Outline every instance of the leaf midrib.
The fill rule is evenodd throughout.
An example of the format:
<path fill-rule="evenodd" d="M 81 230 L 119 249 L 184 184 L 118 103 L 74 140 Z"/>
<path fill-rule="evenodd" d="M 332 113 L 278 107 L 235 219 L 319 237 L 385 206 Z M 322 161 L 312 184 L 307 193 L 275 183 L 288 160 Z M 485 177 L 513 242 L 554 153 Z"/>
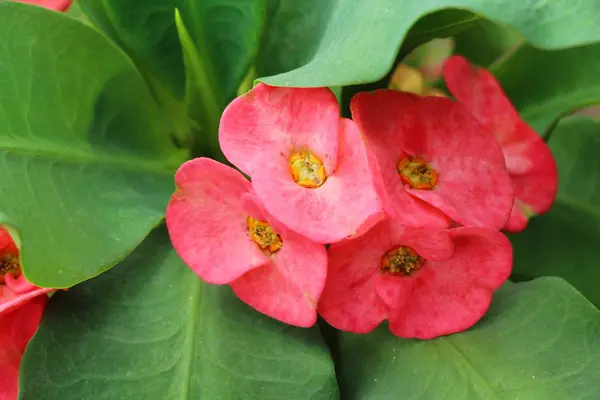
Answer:
<path fill-rule="evenodd" d="M 122 157 L 110 156 L 106 154 L 83 151 L 83 149 L 77 149 L 65 147 L 73 150 L 69 152 L 61 151 L 61 148 L 57 146 L 50 149 L 43 149 L 34 147 L 22 146 L 8 146 L 0 144 L 0 153 L 10 153 L 20 155 L 26 158 L 44 158 L 53 161 L 65 162 L 73 164 L 92 165 L 120 166 L 128 170 L 135 170 L 159 173 L 160 174 L 173 174 L 167 167 L 168 158 L 160 159 L 155 159 L 152 161 L 147 161 L 142 158 L 134 157 L 121 153 Z"/>
<path fill-rule="evenodd" d="M 451 357 L 449 359 L 453 360 L 456 367 L 460 371 L 462 366 L 469 371 L 469 383 L 473 388 L 481 397 L 483 399 L 497 399 L 496 394 L 485 377 L 478 372 L 477 368 L 474 367 L 464 353 L 451 341 L 451 337 L 450 336 L 440 340 L 436 343 L 441 352 L 451 353 Z M 473 382 L 477 382 L 477 386 L 470 384 Z M 482 389 L 486 392 L 481 394 Z"/>
<path fill-rule="evenodd" d="M 190 303 L 188 314 L 188 325 L 186 331 L 186 344 L 183 349 L 182 359 L 183 365 L 183 381 L 181 388 L 180 399 L 185 400 L 194 398 L 190 393 L 191 381 L 193 374 L 192 364 L 193 364 L 196 341 L 196 333 L 199 325 L 201 313 L 200 311 L 201 297 L 201 279 L 195 276 L 191 278 L 193 282 L 192 283 L 190 289 L 191 292 L 189 298 Z"/>

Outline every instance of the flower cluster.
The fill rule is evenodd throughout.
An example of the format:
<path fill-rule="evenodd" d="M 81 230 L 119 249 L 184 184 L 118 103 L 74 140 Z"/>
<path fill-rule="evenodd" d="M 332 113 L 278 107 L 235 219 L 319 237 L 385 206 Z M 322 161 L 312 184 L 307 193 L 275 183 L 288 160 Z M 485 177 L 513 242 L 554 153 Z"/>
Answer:
<path fill-rule="evenodd" d="M 489 306 L 493 292 L 508 279 L 512 266 L 512 249 L 506 237 L 498 231 L 526 204 L 538 211 L 548 209 L 528 196 L 532 180 L 524 179 L 527 174 L 545 168 L 550 161 L 539 159 L 539 141 L 534 142 L 518 117 L 491 76 L 484 71 L 474 75 L 465 60 L 452 57 L 445 67 L 446 80 L 459 102 L 440 96 L 422 96 L 386 89 L 356 94 L 350 104 L 352 119 L 341 118 L 338 103 L 328 88 L 283 88 L 259 84 L 232 102 L 223 113 L 218 136 L 223 154 L 240 171 L 206 158 L 193 159 L 181 166 L 175 177 L 177 188 L 167 208 L 166 220 L 173 246 L 185 263 L 209 284 L 229 284 L 239 298 L 262 313 L 292 325 L 308 327 L 316 323 L 317 311 L 332 327 L 365 334 L 387 319 L 391 331 L 398 336 L 428 339 L 465 330 L 481 319 Z M 506 125 L 494 123 L 494 107 L 499 107 Z M 544 199 L 551 201 L 554 196 L 545 189 Z"/>

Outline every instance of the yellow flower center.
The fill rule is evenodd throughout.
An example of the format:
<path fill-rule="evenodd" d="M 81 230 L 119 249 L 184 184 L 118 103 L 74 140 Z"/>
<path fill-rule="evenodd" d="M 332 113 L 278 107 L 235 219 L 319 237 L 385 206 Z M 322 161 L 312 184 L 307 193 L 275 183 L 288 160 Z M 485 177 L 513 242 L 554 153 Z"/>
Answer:
<path fill-rule="evenodd" d="M 277 252 L 282 246 L 283 242 L 279 234 L 275 232 L 271 226 L 267 222 L 258 220 L 251 217 L 247 217 L 247 225 L 250 238 L 263 250 L 269 254 Z"/>
<path fill-rule="evenodd" d="M 381 262 L 381 273 L 388 273 L 392 275 L 397 275 L 408 276 L 416 269 L 420 268 L 426 261 L 411 248 L 406 246 L 400 246 L 400 247 L 390 250 L 383 255 Z"/>
<path fill-rule="evenodd" d="M 318 188 L 325 182 L 326 178 L 325 168 L 321 160 L 309 151 L 302 151 L 292 154 L 289 160 L 289 163 L 293 179 L 299 185 L 306 188 Z"/>
<path fill-rule="evenodd" d="M 409 184 L 414 188 L 419 189 L 430 190 L 434 188 L 437 182 L 438 177 L 437 173 L 428 163 L 421 159 L 409 157 L 408 156 L 399 161 L 397 166 L 397 170 L 403 182 Z"/>

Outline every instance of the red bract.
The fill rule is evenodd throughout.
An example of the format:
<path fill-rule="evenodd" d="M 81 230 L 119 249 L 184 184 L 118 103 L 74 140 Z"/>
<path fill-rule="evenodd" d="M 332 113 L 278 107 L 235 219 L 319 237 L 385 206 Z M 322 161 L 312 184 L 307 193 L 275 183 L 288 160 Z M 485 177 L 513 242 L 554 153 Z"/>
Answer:
<path fill-rule="evenodd" d="M 289 324 L 305 327 L 313 325 L 316 321 L 316 305 L 322 291 L 326 275 L 326 252 L 324 246 L 310 241 L 284 227 L 263 209 L 252 191 L 250 183 L 236 170 L 207 158 L 198 158 L 182 164 L 175 177 L 177 188 L 166 210 L 166 221 L 172 243 L 176 251 L 188 266 L 205 281 L 215 284 L 229 284 L 240 299 L 261 312 Z"/>
<path fill-rule="evenodd" d="M 500 85 L 486 69 L 474 68 L 461 56 L 453 56 L 445 63 L 444 74 L 447 85 L 454 97 L 468 109 L 497 139 L 503 150 L 507 168 L 512 178 L 515 192 L 514 204 L 510 219 L 505 227 L 506 231 L 521 231 L 526 227 L 529 217 L 533 214 L 541 214 L 549 210 L 556 196 L 558 183 L 558 174 L 555 161 L 549 148 L 537 133 L 522 120 L 505 95 Z"/>
<path fill-rule="evenodd" d="M 351 120 L 339 118 L 339 106 L 332 92 L 326 88 L 308 89 L 271 87 L 260 83 L 246 94 L 233 101 L 224 112 L 221 121 L 219 135 L 221 147 L 227 159 L 243 172 L 251 177 L 254 190 L 267 211 L 289 228 L 316 242 L 329 243 L 360 233 L 377 221 L 383 214 L 372 185 L 363 144 L 355 124 Z"/>
<path fill-rule="evenodd" d="M 370 167 L 376 189 L 387 212 L 392 218 L 414 226 L 448 226 L 448 221 L 440 213 L 436 214 L 431 211 L 433 205 L 453 220 L 465 226 L 476 226 L 500 229 L 507 222 L 513 201 L 512 183 L 505 167 L 502 152 L 494 137 L 460 105 L 446 98 L 436 97 L 424 97 L 388 90 L 378 90 L 372 93 L 359 93 L 351 101 L 352 115 L 362 133 L 370 155 Z"/>
<path fill-rule="evenodd" d="M 48 299 L 46 295 L 41 295 L 16 309 L 9 312 L 4 312 L 0 314 L 0 400 L 16 400 L 18 395 L 18 380 L 19 368 L 24 351 L 29 341 L 37 329 L 43 312 Z"/>
<path fill-rule="evenodd" d="M 51 292 L 54 289 L 46 288 L 40 288 L 28 282 L 21 272 L 19 261 L 19 252 L 14 242 L 11 237 L 5 229 L 0 228 L 0 314 L 4 313 L 16 308 L 35 297 Z"/>
<path fill-rule="evenodd" d="M 472 326 L 484 315 L 490 304 L 493 292 L 508 279 L 512 266 L 512 250 L 509 240 L 498 231 L 477 227 L 462 227 L 444 230 L 433 228 L 408 228 L 395 221 L 388 220 L 381 222 L 363 236 L 331 245 L 328 251 L 329 267 L 327 279 L 319 307 L 319 312 L 325 320 L 335 328 L 356 333 L 368 333 L 386 319 L 390 321 L 390 329 L 397 337 L 429 339 L 462 331 Z"/>
<path fill-rule="evenodd" d="M 31 4 L 50 9 L 52 10 L 64 12 L 71 6 L 73 0 L 13 0 L 13 1 Z"/>

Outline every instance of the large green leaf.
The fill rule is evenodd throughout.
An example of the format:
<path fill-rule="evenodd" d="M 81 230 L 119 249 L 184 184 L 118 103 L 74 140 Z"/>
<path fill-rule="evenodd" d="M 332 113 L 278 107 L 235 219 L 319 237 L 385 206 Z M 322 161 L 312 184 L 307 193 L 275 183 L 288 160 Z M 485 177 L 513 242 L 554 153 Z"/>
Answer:
<path fill-rule="evenodd" d="M 366 1 L 344 0 L 313 0 L 307 1 L 281 0 L 272 7 L 273 13 L 266 56 L 278 54 L 280 59 L 271 58 L 273 63 L 284 63 L 297 69 L 263 79 L 266 83 L 283 86 L 339 86 L 376 81 L 385 75 L 393 66 L 396 56 L 409 29 L 421 16 L 443 8 L 455 7 L 469 10 L 514 27 L 531 43 L 541 48 L 562 48 L 600 40 L 600 25 L 596 23 L 600 15 L 597 0 L 559 0 L 540 2 L 505 0 L 490 1 L 486 0 L 378 0 Z M 270 74 L 287 70 L 274 65 L 267 71 L 259 69 L 261 73 Z"/>
<path fill-rule="evenodd" d="M 182 52 L 178 39 L 174 20 L 174 16 L 177 0 L 78 0 L 78 5 L 91 21 L 96 26 L 106 34 L 128 53 L 144 73 L 153 76 L 177 99 L 183 100 L 184 95 L 185 79 L 183 68 Z"/>
<path fill-rule="evenodd" d="M 167 168 L 176 152 L 165 131 L 162 119 L 141 76 L 129 60 L 94 29 L 66 16 L 34 6 L 10 2 L 0 2 L 0 183 L 0 223 L 16 227 L 22 244 L 21 255 L 25 276 L 37 285 L 52 287 L 67 287 L 103 272 L 125 257 L 163 217 L 165 206 L 173 189 L 172 168 Z"/>
<path fill-rule="evenodd" d="M 494 68 L 507 94 L 519 111 L 524 119 L 542 134 L 546 134 L 548 129 L 555 120 L 563 114 L 570 112 L 587 105 L 600 103 L 600 44 L 596 44 L 564 50 L 554 51 L 544 51 L 525 45 L 520 48 Z"/>
<path fill-rule="evenodd" d="M 64 292 L 53 295 L 38 332 L 27 349 L 20 372 L 21 400 L 80 399 L 108 400 L 171 399 L 324 400 L 337 399 L 337 387 L 331 358 L 317 328 L 305 329 L 290 327 L 260 314 L 241 303 L 227 286 L 220 287 L 204 284 L 180 260 L 172 249 L 165 228 L 159 228 L 124 262 L 109 272 Z"/>
<path fill-rule="evenodd" d="M 429 341 L 405 340 L 392 336 L 384 326 L 369 335 L 341 334 L 340 360 L 338 364 L 341 394 L 344 399 L 379 400 L 488 400 L 492 399 L 563 400 L 600 399 L 600 312 L 564 281 L 558 278 L 540 278 L 535 281 L 517 284 L 508 283 L 498 291 L 487 315 L 477 326 L 465 332 Z"/>
<path fill-rule="evenodd" d="M 218 143 L 218 127 L 221 113 L 225 107 L 235 96 L 257 53 L 265 13 L 264 0 L 180 0 L 180 7 L 175 16 L 176 24 L 183 50 L 186 79 L 186 102 L 189 114 L 197 123 L 194 128 L 195 136 L 201 138 L 195 145 L 195 151 L 201 153 L 209 152 L 218 159 L 221 155 Z"/>
<path fill-rule="evenodd" d="M 507 26 L 498 24 L 486 19 L 480 19 L 464 30 L 454 36 L 455 46 L 455 53 L 464 56 L 471 62 L 480 66 L 487 67 L 497 61 L 509 51 L 515 49 L 523 40 L 520 34 L 513 29 Z"/>
<path fill-rule="evenodd" d="M 560 122 L 550 137 L 549 143 L 557 162 L 559 170 L 559 191 L 555 205 L 548 213 L 532 220 L 526 230 L 521 233 L 509 235 L 515 251 L 515 263 L 514 272 L 525 279 L 545 275 L 554 275 L 563 277 L 576 287 L 596 305 L 600 307 L 600 291 L 597 290 L 600 276 L 600 177 L 600 122 L 582 117 L 570 117 Z"/>

